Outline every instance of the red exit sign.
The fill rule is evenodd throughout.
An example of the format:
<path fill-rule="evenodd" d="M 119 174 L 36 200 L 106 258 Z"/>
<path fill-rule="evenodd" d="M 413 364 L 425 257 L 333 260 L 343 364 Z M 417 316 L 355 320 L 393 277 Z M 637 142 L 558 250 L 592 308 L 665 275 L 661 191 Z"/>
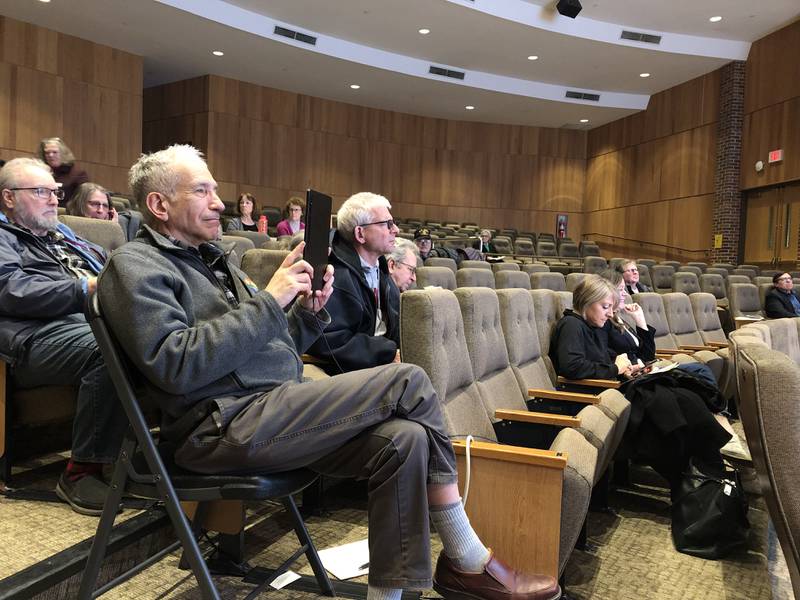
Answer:
<path fill-rule="evenodd" d="M 783 160 L 783 152 L 782 148 L 777 150 L 769 151 L 768 157 L 768 161 L 771 165 L 771 163 L 779 162 Z"/>

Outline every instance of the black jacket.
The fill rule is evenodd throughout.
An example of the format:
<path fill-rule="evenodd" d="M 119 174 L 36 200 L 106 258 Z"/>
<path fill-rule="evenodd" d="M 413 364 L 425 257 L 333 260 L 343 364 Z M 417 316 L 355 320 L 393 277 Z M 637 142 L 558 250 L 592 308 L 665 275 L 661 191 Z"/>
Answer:
<path fill-rule="evenodd" d="M 626 288 L 627 294 L 631 296 L 636 293 L 648 292 L 652 292 L 651 288 L 640 281 L 637 285 L 638 290 L 634 291 L 630 285 L 626 283 Z"/>
<path fill-rule="evenodd" d="M 375 296 L 372 289 L 368 286 L 358 255 L 352 245 L 341 238 L 337 232 L 332 240 L 330 262 L 335 268 L 334 290 L 326 306 L 332 320 L 323 334 L 308 351 L 311 355 L 332 361 L 327 369 L 330 374 L 338 373 L 338 369 L 331 359 L 334 358 L 345 372 L 391 363 L 394 359 L 399 345 L 399 291 L 389 275 L 386 261 L 382 256 L 379 260 L 379 288 L 380 304 L 387 326 L 387 333 L 382 336 L 374 336 L 377 307 Z"/>
<path fill-rule="evenodd" d="M 476 249 L 483 253 L 490 253 L 494 254 L 496 251 L 494 244 L 490 241 L 484 245 L 481 240 L 477 240 L 472 243 L 472 248 Z"/>
<path fill-rule="evenodd" d="M 634 329 L 626 326 L 627 330 L 634 334 L 639 342 L 638 346 L 629 334 L 612 325 L 611 321 L 607 321 L 602 330 L 607 331 L 608 341 L 608 346 L 614 356 L 624 353 L 627 354 L 631 362 L 635 364 L 638 358 L 645 362 L 654 360 L 656 347 L 654 338 L 655 334 L 655 328 L 649 325 L 647 329 L 642 329 L 638 327 Z"/>
<path fill-rule="evenodd" d="M 572 379 L 592 378 L 607 379 L 616 379 L 619 373 L 608 345 L 608 332 L 602 328 L 591 326 L 579 315 L 568 309 L 553 331 L 551 338 L 549 355 L 557 374 Z"/>
<path fill-rule="evenodd" d="M 793 290 L 788 293 L 786 293 L 776 288 L 774 288 L 766 294 L 765 301 L 765 313 L 768 318 L 773 318 L 794 317 L 798 316 L 795 311 L 790 298 L 790 293 L 799 299 L 797 292 Z"/>

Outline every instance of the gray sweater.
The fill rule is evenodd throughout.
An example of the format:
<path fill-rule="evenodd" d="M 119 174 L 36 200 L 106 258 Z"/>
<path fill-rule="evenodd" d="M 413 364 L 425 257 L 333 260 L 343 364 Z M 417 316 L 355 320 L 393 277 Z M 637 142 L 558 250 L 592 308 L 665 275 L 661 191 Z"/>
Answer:
<path fill-rule="evenodd" d="M 302 362 L 299 356 L 319 335 L 321 327 L 314 315 L 295 304 L 286 314 L 269 293 L 258 289 L 244 272 L 228 263 L 240 305 L 232 308 L 214 274 L 196 250 L 181 248 L 147 226 L 139 238 L 117 250 L 111 257 L 99 278 L 98 291 L 100 302 L 112 331 L 122 343 L 128 356 L 148 381 L 151 395 L 163 413 L 162 436 L 173 441 L 182 441 L 214 409 L 219 408 L 224 426 L 245 406 L 253 401 L 253 394 L 266 392 L 284 383 L 302 381 Z M 331 320 L 324 310 L 317 315 L 323 328 Z"/>

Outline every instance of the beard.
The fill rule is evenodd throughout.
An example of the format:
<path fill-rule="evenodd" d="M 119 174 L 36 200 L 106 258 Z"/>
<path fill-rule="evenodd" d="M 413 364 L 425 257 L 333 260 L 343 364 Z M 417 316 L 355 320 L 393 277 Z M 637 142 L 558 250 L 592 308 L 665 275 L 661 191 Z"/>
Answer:
<path fill-rule="evenodd" d="M 56 214 L 50 216 L 35 214 L 29 210 L 28 206 L 23 203 L 17 203 L 14 213 L 14 221 L 19 224 L 33 231 L 55 231 L 59 222 Z"/>

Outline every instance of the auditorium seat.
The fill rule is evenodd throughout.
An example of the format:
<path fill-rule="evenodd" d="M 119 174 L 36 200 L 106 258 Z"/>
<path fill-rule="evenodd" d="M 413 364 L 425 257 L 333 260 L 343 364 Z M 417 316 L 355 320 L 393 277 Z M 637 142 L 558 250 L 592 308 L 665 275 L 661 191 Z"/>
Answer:
<path fill-rule="evenodd" d="M 571 310 L 573 309 L 573 295 L 571 291 L 565 290 L 556 290 L 555 293 L 559 300 L 560 313 L 561 311 L 562 315 L 564 311 L 568 309 Z"/>
<path fill-rule="evenodd" d="M 445 267 L 450 269 L 454 274 L 457 269 L 456 261 L 451 258 L 441 257 L 429 257 L 423 261 L 426 267 Z"/>
<path fill-rule="evenodd" d="M 750 283 L 732 283 L 729 287 L 729 303 L 731 316 L 737 328 L 748 322 L 764 319 L 765 315 L 759 297 L 758 288 L 754 285 Z"/>
<path fill-rule="evenodd" d="M 556 249 L 554 242 L 548 241 L 543 241 L 540 236 L 536 246 L 536 255 L 539 260 L 548 263 L 551 261 L 560 261 Z"/>
<path fill-rule="evenodd" d="M 651 289 L 653 289 L 652 279 L 649 267 L 645 265 L 641 265 L 637 264 L 637 268 L 639 273 L 640 278 L 640 282 L 646 285 Z"/>
<path fill-rule="evenodd" d="M 772 279 L 771 277 L 759 276 L 755 276 L 757 277 L 753 278 L 752 283 L 758 286 L 762 284 L 768 284 L 772 285 Z"/>
<path fill-rule="evenodd" d="M 671 265 L 654 265 L 650 270 L 651 281 L 653 285 L 652 288 L 655 292 L 662 293 L 668 293 L 672 292 L 674 269 Z"/>
<path fill-rule="evenodd" d="M 562 242 L 559 246 L 558 253 L 562 261 L 568 264 L 578 266 L 581 262 L 578 247 L 574 242 Z"/>
<path fill-rule="evenodd" d="M 506 237 L 497 237 L 492 239 L 496 254 L 505 255 L 509 255 L 513 254 L 513 248 L 510 239 Z"/>
<path fill-rule="evenodd" d="M 723 280 L 727 282 L 730 272 L 726 269 L 718 267 L 708 267 L 704 273 L 704 274 L 708 275 L 713 274 L 721 276 Z"/>
<path fill-rule="evenodd" d="M 701 293 L 690 294 L 689 298 L 698 331 L 705 345 L 716 348 L 716 352 L 724 361 L 723 373 L 719 383 L 721 392 L 726 399 L 732 398 L 735 393 L 735 374 L 728 346 L 728 340 L 722 327 L 716 302 L 713 294 Z"/>
<path fill-rule="evenodd" d="M 699 277 L 703 274 L 703 270 L 696 266 L 691 265 L 687 264 L 685 265 L 681 265 L 677 272 L 689 272 L 694 273 L 699 281 Z"/>
<path fill-rule="evenodd" d="M 728 305 L 727 290 L 722 275 L 707 272 L 700 277 L 700 284 L 701 292 L 713 294 L 719 307 L 727 307 Z"/>
<path fill-rule="evenodd" d="M 701 272 L 701 274 L 705 272 L 708 266 L 709 265 L 705 262 L 688 262 L 687 265 L 688 266 L 699 268 Z"/>
<path fill-rule="evenodd" d="M 637 266 L 641 265 L 645 265 L 652 273 L 652 267 L 659 263 L 658 262 L 658 261 L 651 259 L 642 258 L 640 259 L 636 259 L 635 263 L 636 261 Z"/>
<path fill-rule="evenodd" d="M 566 284 L 566 290 L 573 292 L 577 286 L 587 275 L 587 273 L 571 273 L 566 276 L 565 286 Z"/>
<path fill-rule="evenodd" d="M 770 282 L 758 283 L 753 284 L 757 286 L 759 294 L 759 300 L 761 308 L 765 310 L 765 304 L 766 296 L 774 287 L 770 279 Z M 758 277 L 754 279 L 762 279 Z"/>
<path fill-rule="evenodd" d="M 674 338 L 679 348 L 691 353 L 693 357 L 709 367 L 713 373 L 715 378 L 720 384 L 724 381 L 723 374 L 725 363 L 724 358 L 716 353 L 716 349 L 705 345 L 695 320 L 690 299 L 685 293 L 663 294 L 664 309 L 670 332 Z"/>
<path fill-rule="evenodd" d="M 241 268 L 241 264 L 244 254 L 249 250 L 256 249 L 252 241 L 246 238 L 238 236 L 231 236 L 223 235 L 221 241 L 229 260 L 236 266 Z"/>
<path fill-rule="evenodd" d="M 557 322 L 562 316 L 561 301 L 557 293 L 548 289 L 532 289 L 529 293 L 533 301 L 536 318 L 536 328 L 542 355 L 546 362 L 552 381 L 556 381 L 557 379 L 554 368 L 549 357 L 550 341 L 552 332 Z"/>
<path fill-rule="evenodd" d="M 734 264 L 728 263 L 712 263 L 711 267 L 714 268 L 721 268 L 726 270 L 730 273 L 736 268 Z"/>
<path fill-rule="evenodd" d="M 740 268 L 733 269 L 731 274 L 738 276 L 745 276 L 752 282 L 755 277 L 756 277 L 758 272 L 756 270 L 748 268 Z"/>
<path fill-rule="evenodd" d="M 242 257 L 241 264 L 242 269 L 259 289 L 263 289 L 267 284 L 288 255 L 290 251 L 284 250 L 273 250 L 256 248 L 247 250 Z"/>
<path fill-rule="evenodd" d="M 520 271 L 520 267 L 517 263 L 503 262 L 497 263 L 491 263 L 491 268 L 494 273 L 505 270 L 510 271 Z"/>
<path fill-rule="evenodd" d="M 587 256 L 584 258 L 583 269 L 584 272 L 590 274 L 597 274 L 608 268 L 608 264 L 606 260 L 599 256 Z"/>
<path fill-rule="evenodd" d="M 776 274 L 782 274 L 784 271 L 762 269 L 760 273 L 761 276 L 766 276 L 771 278 Z"/>
<path fill-rule="evenodd" d="M 564 274 L 551 272 L 530 273 L 530 281 L 531 289 L 549 289 L 555 291 L 566 291 L 566 286 Z"/>
<path fill-rule="evenodd" d="M 456 277 L 456 288 L 469 287 L 483 287 L 495 289 L 495 274 L 491 271 L 484 269 L 465 268 L 457 270 Z"/>
<path fill-rule="evenodd" d="M 732 284 L 746 284 L 753 283 L 751 278 L 749 276 L 741 274 L 730 274 L 726 281 L 729 290 Z"/>
<path fill-rule="evenodd" d="M 59 215 L 58 220 L 66 225 L 75 232 L 76 235 L 102 247 L 109 253 L 127 242 L 125 235 L 121 226 L 111 221 L 68 215 Z"/>
<path fill-rule="evenodd" d="M 654 292 L 633 294 L 633 300 L 640 305 L 643 311 L 647 324 L 655 329 L 655 336 L 656 353 L 669 358 L 678 362 L 695 362 L 688 354 L 680 350 L 678 342 L 670 331 L 669 324 L 667 319 L 662 295 Z"/>
<path fill-rule="evenodd" d="M 224 235 L 240 236 L 248 239 L 253 242 L 255 248 L 262 248 L 269 239 L 268 235 L 263 233 L 251 231 L 226 231 Z"/>
<path fill-rule="evenodd" d="M 453 271 L 449 267 L 439 266 L 425 266 L 417 268 L 416 275 L 417 280 L 416 283 L 418 288 L 422 289 L 430 286 L 439 287 L 450 290 L 457 289 L 456 276 Z"/>
<path fill-rule="evenodd" d="M 555 245 L 556 240 L 555 236 L 551 233 L 540 233 L 538 236 L 538 240 L 541 241 L 547 241 L 552 243 Z"/>
<path fill-rule="evenodd" d="M 611 257 L 608 262 L 608 267 L 611 269 L 621 269 L 622 264 L 628 259 L 621 257 Z"/>
<path fill-rule="evenodd" d="M 267 217 L 269 227 L 277 227 L 277 225 L 283 218 L 283 212 L 280 208 L 272 206 L 263 206 L 261 209 L 260 214 Z"/>
<path fill-rule="evenodd" d="M 676 271 L 680 270 L 681 264 L 679 261 L 669 260 L 664 260 L 659 263 L 660 264 L 670 266 Z"/>
<path fill-rule="evenodd" d="M 492 270 L 491 264 L 487 262 L 478 260 L 462 260 L 458 265 L 458 269 L 465 268 L 480 268 L 488 270 Z"/>
<path fill-rule="evenodd" d="M 550 272 L 550 267 L 542 263 L 536 262 L 531 263 L 523 263 L 520 267 L 521 271 L 529 274 L 541 272 Z"/>
<path fill-rule="evenodd" d="M 517 271 L 504 270 L 495 273 L 495 288 L 497 289 L 520 288 L 526 290 L 530 290 L 530 279 L 528 274 L 523 272 Z"/>
<path fill-rule="evenodd" d="M 520 256 L 533 256 L 535 253 L 534 248 L 534 244 L 532 240 L 528 238 L 517 238 L 514 244 L 514 254 Z"/>
<path fill-rule="evenodd" d="M 740 264 L 736 267 L 739 269 L 749 269 L 755 271 L 755 276 L 759 276 L 761 272 L 761 268 L 759 266 L 751 264 Z"/>
<path fill-rule="evenodd" d="M 470 361 L 459 304 L 454 294 L 437 290 L 428 291 L 416 290 L 401 294 L 401 351 L 404 361 L 420 366 L 426 371 L 439 397 L 447 428 L 459 460 L 460 484 L 464 484 L 463 471 L 464 437 L 469 434 L 488 442 L 473 442 L 470 495 L 466 510 L 475 529 L 481 532 L 481 539 L 514 567 L 559 577 L 577 541 L 588 510 L 591 487 L 597 463 L 597 450 L 580 433 L 569 428 L 561 429 L 548 450 L 522 448 L 511 445 L 500 445 L 509 459 L 485 460 L 497 443 L 498 437 L 480 395 Z M 551 536 L 553 519 L 560 524 L 556 538 Z M 508 535 L 510 523 L 515 532 L 525 530 L 526 536 Z M 565 453 L 559 462 L 554 461 L 560 451 Z M 505 481 L 505 485 L 497 487 L 497 481 Z M 548 494 L 555 484 L 556 494 Z"/>
<path fill-rule="evenodd" d="M 672 285 L 673 292 L 679 292 L 685 294 L 689 294 L 701 291 L 698 278 L 695 274 L 690 272 L 681 271 L 673 274 Z"/>
<path fill-rule="evenodd" d="M 600 256 L 601 252 L 599 247 L 597 243 L 592 241 L 582 241 L 579 245 L 579 252 L 581 257 Z"/>

